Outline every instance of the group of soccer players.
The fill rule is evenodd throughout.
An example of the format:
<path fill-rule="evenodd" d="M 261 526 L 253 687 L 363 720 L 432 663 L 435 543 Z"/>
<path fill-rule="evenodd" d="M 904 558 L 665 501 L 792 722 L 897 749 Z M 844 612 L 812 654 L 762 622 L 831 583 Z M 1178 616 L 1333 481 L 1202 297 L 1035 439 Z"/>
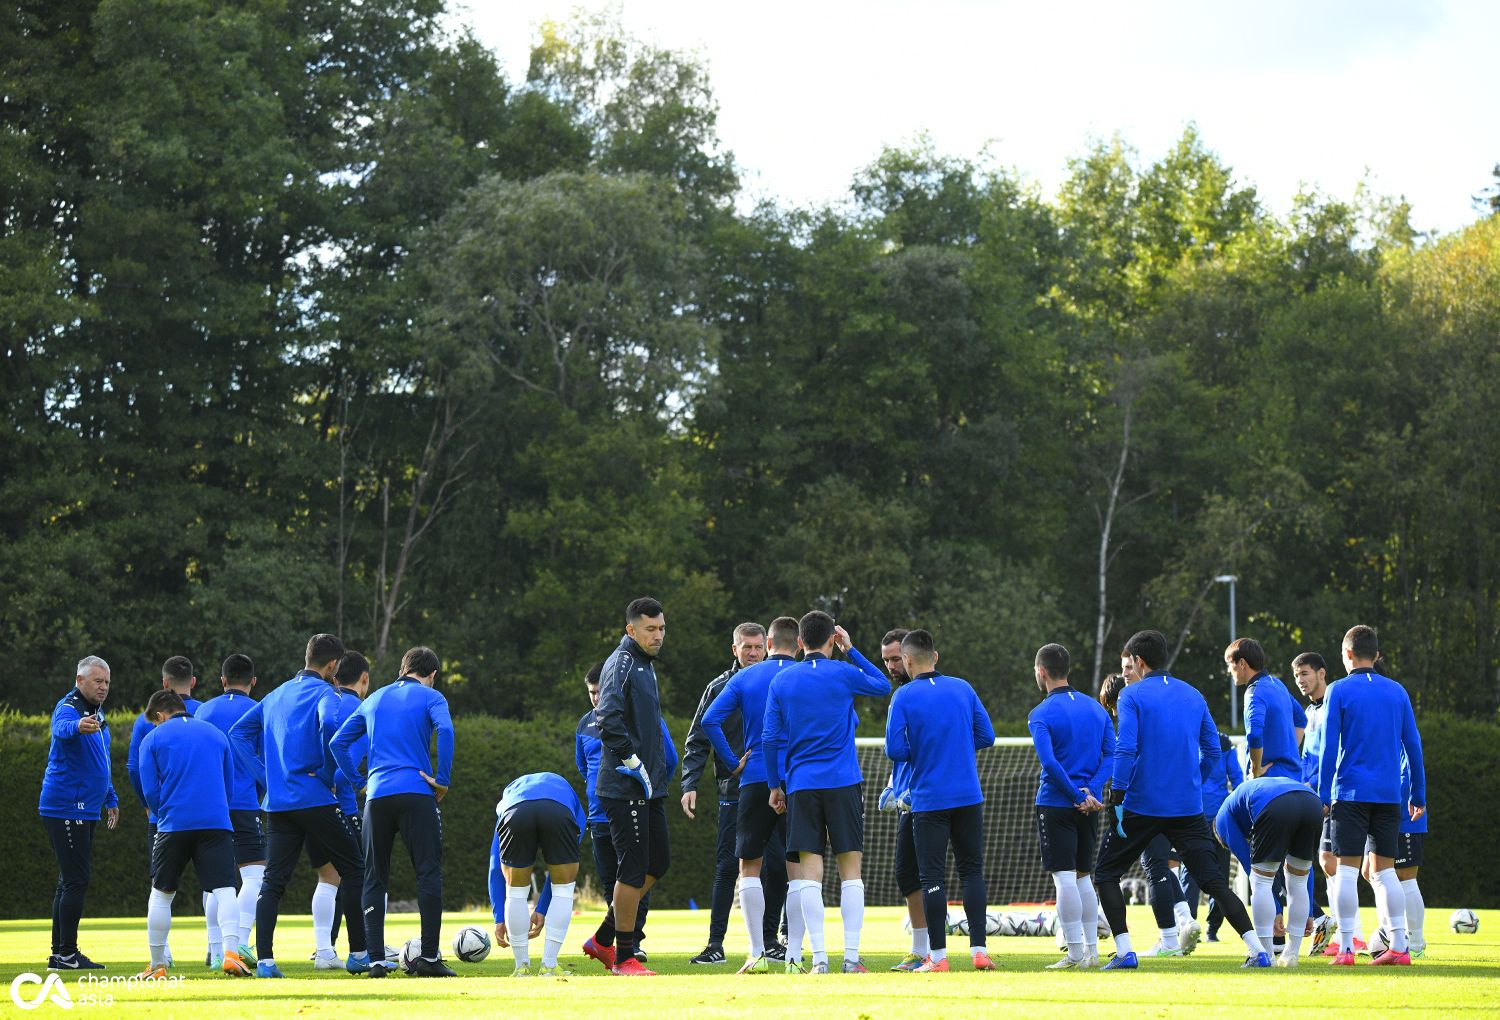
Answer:
<path fill-rule="evenodd" d="M 1097 967 L 1100 910 L 1116 943 L 1106 971 L 1137 968 L 1120 881 L 1138 857 L 1168 887 L 1156 956 L 1191 952 L 1199 933 L 1170 863 L 1178 860 L 1245 942 L 1248 967 L 1269 967 L 1283 899 L 1289 908 L 1281 966 L 1294 966 L 1312 903 L 1313 860 L 1325 869 L 1339 934 L 1332 963 L 1354 963 L 1360 866 L 1375 889 L 1388 946 L 1375 963 L 1409 964 L 1422 906 L 1415 880 L 1426 794 L 1420 741 L 1405 690 L 1377 671 L 1375 632 L 1355 626 L 1343 640 L 1348 678 L 1329 685 L 1321 658 L 1304 652 L 1293 671 L 1312 708 L 1305 714 L 1248 638 L 1230 644 L 1225 666 L 1247 690 L 1249 778 L 1231 787 L 1224 740 L 1196 688 L 1166 673 L 1167 641 L 1155 630 L 1133 635 L 1099 701 L 1070 687 L 1068 651 L 1051 643 L 1036 653 L 1035 680 L 1044 697 L 1028 720 L 1042 771 L 1035 808 L 1043 865 L 1053 878 L 1065 955 L 1053 969 Z M 174 655 L 132 734 L 128 773 L 150 819 L 152 842 L 145 977 L 166 975 L 171 904 L 189 860 L 203 889 L 211 964 L 234 976 L 282 977 L 272 949 L 280 901 L 303 848 L 320 878 L 312 903 L 317 967 L 382 978 L 395 967 L 383 933 L 390 855 L 399 832 L 416 867 L 422 938 L 406 969 L 416 976 L 452 976 L 440 958 L 442 829 L 439 808 L 452 772 L 454 733 L 431 648 L 407 651 L 397 681 L 369 694 L 369 662 L 329 634 L 308 641 L 304 669 L 256 702 L 254 664 L 241 653 L 224 660 L 221 696 L 197 703 L 191 662 Z M 864 805 L 855 738 L 858 699 L 890 696 L 884 745 L 892 767 L 878 807 L 899 812 L 895 873 L 911 919 L 912 946 L 894 971 L 948 972 L 946 863 L 951 850 L 960 881 L 972 968 L 994 970 L 986 945 L 983 802 L 975 755 L 994 744 L 994 727 L 971 685 L 937 670 L 940 656 L 927 630 L 890 630 L 881 641 L 882 671 L 825 612 L 735 628 L 735 665 L 706 688 L 685 746 L 681 810 L 693 817 L 706 759 L 715 759 L 720 827 L 708 945 L 693 963 L 720 963 L 735 881 L 750 951 L 739 973 L 862 973 Z M 517 974 L 555 974 L 572 913 L 583 836 L 590 834 L 608 911 L 582 950 L 617 976 L 652 975 L 641 947 L 651 890 L 671 865 L 665 797 L 680 760 L 663 718 L 654 664 L 666 638 L 665 610 L 654 598 L 629 603 L 622 641 L 585 679 L 593 707 L 578 724 L 575 758 L 587 795 L 553 772 L 521 775 L 503 789 L 489 857 L 496 942 L 513 950 Z M 109 689 L 108 665 L 92 655 L 79 664 L 76 687 L 56 708 L 40 809 L 60 865 L 49 967 L 93 967 L 76 945 L 94 828 L 102 807 L 111 828 L 118 816 L 101 705 Z M 838 876 L 843 949 L 833 964 L 825 937 L 824 864 L 830 851 Z M 1252 875 L 1251 911 L 1229 887 L 1226 846 Z M 341 912 L 350 948 L 345 961 L 332 948 Z M 541 962 L 532 969 L 528 940 L 545 933 Z M 545 877 L 535 906 L 530 903 L 534 876 Z"/>

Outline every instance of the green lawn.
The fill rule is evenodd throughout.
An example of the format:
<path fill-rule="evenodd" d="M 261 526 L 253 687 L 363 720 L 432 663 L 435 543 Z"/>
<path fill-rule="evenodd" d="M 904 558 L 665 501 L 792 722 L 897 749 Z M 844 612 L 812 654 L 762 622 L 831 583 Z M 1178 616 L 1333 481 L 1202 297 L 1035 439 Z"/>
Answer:
<path fill-rule="evenodd" d="M 1429 953 L 1409 969 L 1334 969 L 1308 958 L 1298 970 L 1242 972 L 1239 940 L 1204 945 L 1189 959 L 1145 961 L 1138 973 L 1043 972 L 1057 956 L 1050 938 L 993 938 L 990 942 L 999 970 L 991 975 L 968 972 L 962 939 L 954 942 L 962 972 L 927 976 L 883 973 L 897 959 L 905 941 L 897 908 L 872 908 L 863 934 L 866 961 L 881 973 L 858 977 L 734 976 L 735 962 L 714 968 L 692 967 L 686 960 L 703 945 L 707 911 L 663 911 L 652 913 L 646 946 L 661 979 L 612 979 L 577 950 L 599 919 L 597 911 L 575 917 L 563 961 L 577 972 L 567 979 L 512 979 L 508 950 L 474 966 L 455 962 L 459 980 L 419 980 L 396 975 L 379 984 L 340 973 L 315 976 L 306 959 L 312 948 L 308 917 L 287 918 L 278 928 L 279 963 L 290 976 L 282 981 L 229 979 L 188 963 L 205 949 L 201 918 L 176 917 L 172 942 L 182 983 L 168 988 L 113 988 L 109 1011 L 133 1015 L 206 1016 L 221 1018 L 368 1016 L 390 1004 L 405 1018 L 435 1016 L 553 1017 L 585 1014 L 603 1018 L 738 1017 L 742 1016 L 964 1018 L 1007 1011 L 1061 1008 L 1091 1020 L 1138 1015 L 1238 1016 L 1335 1015 L 1361 1016 L 1500 1013 L 1500 968 L 1496 964 L 1500 911 L 1482 912 L 1479 934 L 1459 937 L 1445 929 L 1448 908 L 1428 910 Z M 104 974 L 124 976 L 138 972 L 146 957 L 142 919 L 87 919 L 82 939 L 83 950 L 110 968 Z M 48 947 L 47 921 L 0 921 L 0 978 L 8 988 L 16 974 L 36 970 Z M 418 933 L 415 915 L 392 915 L 386 932 L 393 945 Z M 1142 948 L 1155 939 L 1148 909 L 1132 908 L 1131 920 Z M 76 1003 L 74 1015 L 105 1005 L 89 1002 L 76 974 L 64 975 Z M 445 942 L 464 923 L 488 925 L 487 915 L 471 914 L 445 918 Z M 829 945 L 841 945 L 837 908 L 828 910 Z M 730 951 L 744 951 L 737 913 L 731 919 Z M 58 1011 L 45 1004 L 34 1015 Z M 7 1016 L 21 1014 L 6 1002 Z"/>

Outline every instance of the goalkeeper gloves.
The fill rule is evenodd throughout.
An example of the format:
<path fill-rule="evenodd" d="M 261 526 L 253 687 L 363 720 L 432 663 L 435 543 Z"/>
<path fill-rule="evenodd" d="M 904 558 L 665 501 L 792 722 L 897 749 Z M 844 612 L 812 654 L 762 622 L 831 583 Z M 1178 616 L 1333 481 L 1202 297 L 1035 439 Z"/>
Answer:
<path fill-rule="evenodd" d="M 878 809 L 881 811 L 895 811 L 897 798 L 893 786 L 887 785 L 882 791 L 878 800 Z"/>
<path fill-rule="evenodd" d="M 907 812 L 911 812 L 911 794 L 910 790 L 905 790 L 896 796 L 895 803 L 897 810 Z"/>
<path fill-rule="evenodd" d="M 616 772 L 631 777 L 640 783 L 644 790 L 645 800 L 651 800 L 653 793 L 653 789 L 647 769 L 636 754 L 632 754 L 629 758 L 625 759 L 621 765 L 615 767 Z"/>

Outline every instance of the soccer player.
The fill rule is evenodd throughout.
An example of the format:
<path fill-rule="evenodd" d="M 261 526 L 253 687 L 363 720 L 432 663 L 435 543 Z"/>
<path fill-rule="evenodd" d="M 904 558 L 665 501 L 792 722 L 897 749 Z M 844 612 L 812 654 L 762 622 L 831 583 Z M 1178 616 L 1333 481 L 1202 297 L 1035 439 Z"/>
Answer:
<path fill-rule="evenodd" d="M 183 701 L 189 716 L 196 714 L 202 703 L 190 697 L 198 681 L 189 658 L 173 655 L 164 662 L 161 671 L 161 689 L 175 691 Z M 143 710 L 133 723 L 127 759 L 127 772 L 133 789 L 142 806 L 146 806 L 140 776 L 139 753 L 140 745 L 153 728 Z M 221 951 L 216 909 L 213 905 L 211 894 L 205 889 L 201 894 L 205 914 L 208 944 L 205 966 L 217 966 Z M 148 844 L 154 845 L 156 822 L 154 814 L 146 807 Z M 154 866 L 154 854 L 148 854 L 148 870 Z M 168 949 L 167 958 L 170 964 L 172 957 Z"/>
<path fill-rule="evenodd" d="M 320 881 L 314 891 L 312 903 L 313 930 L 315 943 L 314 963 L 317 970 L 338 970 L 346 964 L 338 958 L 335 947 L 342 917 L 349 913 L 361 913 L 363 909 L 363 888 L 338 884 L 337 873 L 320 844 L 311 841 L 308 846 L 309 863 L 319 874 Z M 359 707 L 369 688 L 369 661 L 359 651 L 345 650 L 332 680 L 335 691 L 339 695 L 338 725 L 342 725 Z M 335 792 L 340 812 L 363 854 L 363 823 L 357 789 L 340 769 L 336 774 Z M 369 742 L 367 733 L 354 743 L 350 756 L 356 765 L 367 758 Z"/>
<path fill-rule="evenodd" d="M 259 789 L 254 776 L 231 754 L 232 785 L 228 806 L 235 860 L 239 870 L 237 936 L 240 957 L 248 966 L 256 963 L 249 943 L 255 917 L 256 903 L 265 873 L 266 847 L 262 823 L 260 798 L 264 791 Z M 214 726 L 228 738 L 229 731 L 255 704 L 250 694 L 257 682 L 254 665 L 249 656 L 236 652 L 225 659 L 221 667 L 222 694 L 205 702 L 195 717 Z"/>
<path fill-rule="evenodd" d="M 893 762 L 886 788 L 881 793 L 878 803 L 880 811 L 895 811 L 898 817 L 894 861 L 897 886 L 906 903 L 911 936 L 909 951 L 891 970 L 899 972 L 913 972 L 925 964 L 930 954 L 930 944 L 912 827 L 910 804 L 910 762 Z M 890 677 L 894 689 L 898 689 L 909 680 L 901 652 L 901 641 L 910 631 L 905 628 L 893 628 L 883 636 L 881 646 L 882 663 Z"/>
<path fill-rule="evenodd" d="M 1300 780 L 1302 767 L 1299 745 L 1307 723 L 1305 712 L 1291 696 L 1281 680 L 1265 672 L 1266 656 L 1260 644 L 1252 638 L 1240 638 L 1229 644 L 1224 653 L 1226 668 L 1236 685 L 1246 687 L 1245 720 L 1251 778 L 1268 775 Z"/>
<path fill-rule="evenodd" d="M 768 691 L 775 677 L 794 665 L 798 631 L 796 620 L 780 616 L 772 622 L 767 639 L 771 657 L 736 674 L 703 716 L 703 729 L 720 759 L 736 760 L 739 783 L 735 827 L 735 854 L 739 864 L 741 908 L 750 945 L 747 960 L 738 973 L 765 973 L 768 969 L 767 946 L 773 944 L 786 892 L 785 822 L 771 806 L 762 746 L 762 734 Z M 789 923 L 796 927 L 789 937 L 787 968 L 800 963 L 801 930 L 800 902 L 789 905 Z M 745 751 L 736 758 L 726 728 L 739 718 Z"/>
<path fill-rule="evenodd" d="M 1289 903 L 1286 950 L 1276 959 L 1276 967 L 1297 967 L 1309 905 L 1306 880 L 1321 833 L 1322 811 L 1316 795 L 1296 778 L 1264 776 L 1248 780 L 1226 798 L 1215 815 L 1214 830 L 1221 844 L 1233 850 L 1252 878 L 1252 907 L 1257 935 L 1263 944 L 1271 937 L 1278 908 L 1272 888 L 1275 871 L 1285 868 Z"/>
<path fill-rule="evenodd" d="M 886 754 L 894 761 L 910 762 L 912 826 L 931 947 L 928 960 L 917 973 L 947 972 L 945 866 L 950 842 L 963 891 L 962 899 L 969 926 L 970 952 L 974 970 L 995 970 L 986 950 L 986 890 L 983 872 L 983 797 L 977 773 L 975 752 L 993 747 L 995 736 L 992 723 L 972 687 L 962 679 L 937 673 L 938 656 L 931 633 L 917 628 L 902 638 L 903 664 L 910 679 L 891 699 L 885 742 Z"/>
<path fill-rule="evenodd" d="M 1421 743 L 1408 694 L 1399 684 L 1372 669 L 1379 652 L 1375 630 L 1359 624 L 1346 632 L 1341 650 L 1348 675 L 1329 689 L 1325 705 L 1325 742 L 1318 790 L 1329 818 L 1333 849 L 1340 863 L 1330 896 L 1339 925 L 1339 954 L 1331 961 L 1337 965 L 1354 965 L 1354 922 L 1358 913 L 1357 874 L 1367 839 L 1373 843 L 1375 892 L 1378 906 L 1382 900 L 1392 933 L 1390 951 L 1371 960 L 1378 965 L 1410 965 L 1404 894 L 1393 867 L 1398 847 L 1402 806 L 1400 764 L 1402 751 L 1410 762 L 1411 786 L 1404 805 L 1413 822 L 1425 813 L 1425 777 Z"/>
<path fill-rule="evenodd" d="M 744 756 L 743 723 L 737 714 L 726 719 L 732 757 L 715 756 L 718 807 L 716 853 L 708 941 L 703 951 L 690 959 L 689 963 L 710 965 L 726 962 L 723 942 L 733 901 L 738 867 L 735 851 L 738 796 L 741 761 Z M 736 626 L 732 635 L 732 666 L 707 684 L 694 714 L 685 745 L 682 763 L 681 808 L 690 819 L 696 817 L 697 787 L 713 748 L 702 722 L 705 713 L 738 671 L 763 661 L 766 656 L 766 630 L 760 623 L 746 622 Z M 769 940 L 774 943 L 774 920 Z M 779 905 L 776 909 L 776 920 L 780 913 Z"/>
<path fill-rule="evenodd" d="M 1316 792 L 1318 788 L 1324 744 L 1323 722 L 1326 694 L 1330 684 L 1325 660 L 1321 654 L 1309 651 L 1300 653 L 1292 661 L 1293 677 L 1300 691 L 1308 700 L 1305 712 L 1307 723 L 1302 742 L 1302 782 Z M 1336 923 L 1320 909 L 1315 888 L 1310 884 L 1313 917 L 1310 921 L 1312 939 L 1309 955 L 1338 954 L 1337 940 L 1330 941 L 1336 930 Z M 1337 858 L 1333 855 L 1329 819 L 1325 816 L 1319 848 L 1318 868 L 1314 869 L 1312 882 L 1320 872 L 1330 883 L 1337 871 Z M 1362 935 L 1357 928 L 1355 942 L 1357 950 L 1363 947 Z"/>
<path fill-rule="evenodd" d="M 110 667 L 101 657 L 89 655 L 77 662 L 74 688 L 56 704 L 51 719 L 48 758 L 41 786 L 38 810 L 58 864 L 59 874 L 52 907 L 51 950 L 46 969 L 103 969 L 81 952 L 76 941 L 91 875 L 93 839 L 102 808 L 108 829 L 114 829 L 119 819 L 118 800 L 111 780 L 109 731 L 102 707 L 110 687 Z"/>
<path fill-rule="evenodd" d="M 1067 945 L 1067 956 L 1047 969 L 1091 968 L 1097 966 L 1098 902 L 1092 879 L 1098 816 L 1114 751 L 1115 733 L 1108 714 L 1098 702 L 1073 690 L 1067 680 L 1072 659 L 1061 644 L 1047 644 L 1037 651 L 1034 666 L 1036 684 L 1044 694 L 1043 702 L 1030 712 L 1027 723 L 1042 769 L 1035 804 L 1043 867 L 1051 874 L 1057 894 L 1057 917 Z"/>
<path fill-rule="evenodd" d="M 1424 812 L 1418 819 L 1412 819 L 1403 811 L 1394 867 L 1403 892 L 1408 924 L 1409 954 L 1413 957 L 1424 955 L 1426 943 L 1423 929 L 1425 914 L 1425 903 L 1416 880 L 1423 857 L 1423 845 L 1428 826 L 1429 812 Z M 1367 840 L 1367 851 L 1362 866 L 1362 875 L 1374 885 L 1375 854 L 1370 852 Z M 1402 797 L 1404 802 L 1410 797 L 1411 779 L 1410 763 L 1402 757 Z M 1382 915 L 1381 921 L 1389 930 L 1389 919 Z"/>
<path fill-rule="evenodd" d="M 826 613 L 812 610 L 799 621 L 799 644 L 805 660 L 781 671 L 768 690 L 762 733 L 762 751 L 772 808 L 788 814 L 787 849 L 799 858 L 789 869 L 788 898 L 801 897 L 802 918 L 813 955 L 811 974 L 827 974 L 829 969 L 824 941 L 822 883 L 824 846 L 831 843 L 841 880 L 841 909 L 845 941 L 843 973 L 869 973 L 858 954 L 864 910 L 864 888 L 860 875 L 863 841 L 862 776 L 853 739 L 858 719 L 853 700 L 859 696 L 880 696 L 890 692 L 890 680 L 853 647 L 848 634 Z M 846 653 L 854 665 L 828 658 L 835 648 Z"/>
<path fill-rule="evenodd" d="M 328 681 L 334 675 L 344 650 L 338 637 L 324 633 L 308 639 L 304 669 L 262 698 L 230 728 L 230 743 L 238 759 L 266 791 L 268 861 L 256 909 L 258 961 L 256 977 L 283 978 L 274 958 L 274 934 L 281 900 L 305 841 L 317 841 L 334 865 L 340 883 L 364 884 L 364 867 L 358 842 L 338 809 L 335 791 L 335 765 L 328 746 L 339 723 L 340 701 Z M 350 951 L 345 968 L 353 974 L 368 971 L 363 918 L 348 917 Z"/>
<path fill-rule="evenodd" d="M 496 809 L 499 822 L 491 850 L 489 882 L 497 945 L 511 947 L 516 961 L 515 976 L 531 974 L 528 939 L 538 933 L 537 920 L 541 921 L 546 933 L 539 976 L 558 976 L 558 959 L 571 920 L 585 814 L 575 792 L 564 778 L 551 772 L 520 776 L 506 787 Z M 547 864 L 548 878 L 533 912 L 528 902 L 532 873 L 538 854 Z"/>
<path fill-rule="evenodd" d="M 171 925 L 171 906 L 184 866 L 191 860 L 200 883 L 212 892 L 210 898 L 221 934 L 222 971 L 233 976 L 248 976 L 252 973 L 239 953 L 239 906 L 235 888 L 237 879 L 229 804 L 234 792 L 235 772 L 228 740 L 216 726 L 190 717 L 182 699 L 174 690 L 166 689 L 153 693 L 144 712 L 154 729 L 143 739 L 138 750 L 139 775 L 145 802 L 157 821 L 153 842 L 152 887 L 148 904 L 147 931 L 150 962 L 140 977 L 165 978 L 167 940 Z"/>
<path fill-rule="evenodd" d="M 596 785 L 600 804 L 609 820 L 611 839 L 617 855 L 617 873 L 612 903 L 595 935 L 584 942 L 583 952 L 619 976 L 655 976 L 635 956 L 636 915 L 641 898 L 666 872 L 671 862 L 664 799 L 673 767 L 669 762 L 670 741 L 663 725 L 654 660 L 663 646 L 666 626 L 663 606 L 653 598 L 641 597 L 627 605 L 625 635 L 601 668 L 599 698 L 595 712 L 603 747 Z"/>
<path fill-rule="evenodd" d="M 1124 898 L 1119 883 L 1131 860 L 1158 835 L 1166 835 L 1199 885 L 1223 904 L 1227 919 L 1243 939 L 1249 953 L 1245 966 L 1270 967 L 1270 957 L 1254 932 L 1246 909 L 1219 871 L 1215 841 L 1202 812 L 1202 781 L 1211 773 L 1220 754 L 1218 734 L 1201 693 L 1165 672 L 1168 645 L 1162 633 L 1149 629 L 1133 635 L 1124 648 L 1141 678 L 1121 692 L 1117 706 L 1119 725 L 1108 804 L 1114 811 L 1096 866 L 1099 896 L 1116 942 L 1116 954 L 1103 970 L 1135 969 L 1138 965 L 1128 932 Z"/>
<path fill-rule="evenodd" d="M 422 948 L 421 956 L 412 961 L 410 973 L 422 977 L 456 976 L 441 960 L 442 882 L 442 834 L 439 804 L 450 786 L 454 748 L 454 731 L 446 698 L 434 689 L 441 663 L 433 649 L 418 645 L 404 653 L 398 680 L 369 696 L 339 727 L 329 746 L 340 770 L 355 788 L 366 788 L 363 834 L 363 936 L 376 947 L 379 958 L 368 962 L 370 978 L 384 977 L 391 966 L 384 958 L 384 924 L 391 852 L 398 832 L 406 846 L 416 877 Z M 368 768 L 361 770 L 355 758 L 355 748 L 366 735 Z M 433 766 L 430 748 L 436 735 L 437 765 Z M 351 940 L 357 926 L 349 916 Z"/>

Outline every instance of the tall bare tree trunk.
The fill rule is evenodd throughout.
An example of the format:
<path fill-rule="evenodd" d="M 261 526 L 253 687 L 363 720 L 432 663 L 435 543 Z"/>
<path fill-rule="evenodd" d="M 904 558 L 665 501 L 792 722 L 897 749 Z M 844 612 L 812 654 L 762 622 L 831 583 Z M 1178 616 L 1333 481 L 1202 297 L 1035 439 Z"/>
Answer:
<path fill-rule="evenodd" d="M 1123 486 L 1131 446 L 1133 415 L 1133 399 L 1125 405 L 1120 452 L 1113 474 L 1108 480 L 1108 494 L 1105 508 L 1100 516 L 1100 537 L 1097 579 L 1098 604 L 1094 648 L 1094 663 L 1092 681 L 1093 691 L 1097 694 L 1101 688 L 1105 641 L 1109 627 L 1108 610 L 1108 570 L 1115 554 L 1110 548 L 1115 519 L 1120 507 L 1120 496 Z"/>

